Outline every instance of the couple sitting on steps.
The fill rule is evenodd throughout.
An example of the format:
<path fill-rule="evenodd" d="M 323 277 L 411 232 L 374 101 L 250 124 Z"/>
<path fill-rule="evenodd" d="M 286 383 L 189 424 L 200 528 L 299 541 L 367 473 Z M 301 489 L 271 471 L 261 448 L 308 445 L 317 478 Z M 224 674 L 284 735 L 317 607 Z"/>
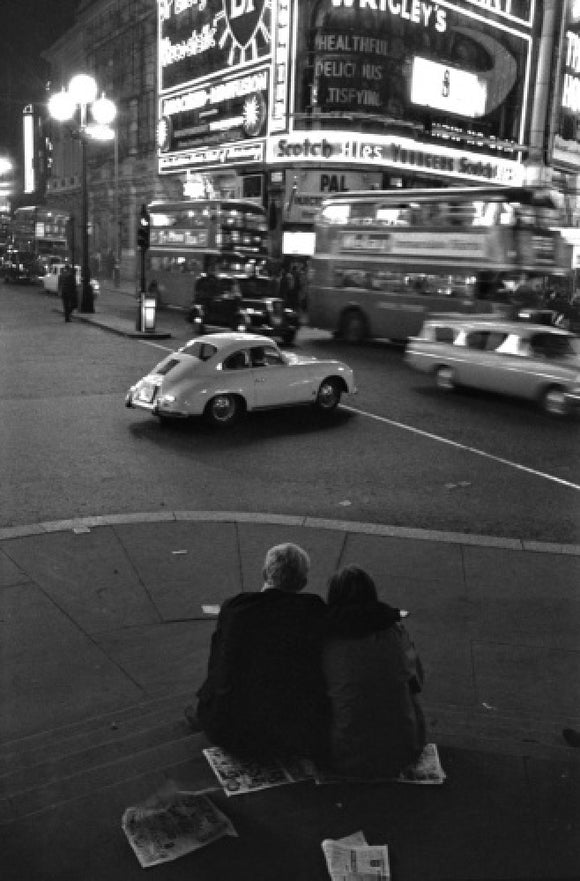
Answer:
<path fill-rule="evenodd" d="M 206 680 L 198 693 L 197 722 L 211 741 L 241 758 L 268 759 L 273 757 L 302 756 L 311 758 L 319 766 L 347 776 L 373 778 L 394 776 L 418 758 L 426 742 L 425 721 L 418 697 L 423 681 L 422 665 L 397 610 L 379 600 L 373 580 L 362 568 L 347 566 L 331 578 L 326 603 L 317 595 L 301 592 L 306 587 L 310 563 L 307 552 L 290 542 L 270 548 L 265 557 L 262 591 L 240 593 L 223 603 L 212 639 Z"/>

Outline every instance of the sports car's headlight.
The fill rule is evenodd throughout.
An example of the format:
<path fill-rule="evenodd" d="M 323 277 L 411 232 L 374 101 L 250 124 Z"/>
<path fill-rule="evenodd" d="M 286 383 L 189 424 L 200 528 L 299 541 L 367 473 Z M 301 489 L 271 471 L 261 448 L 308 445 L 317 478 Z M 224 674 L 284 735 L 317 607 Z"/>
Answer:
<path fill-rule="evenodd" d="M 175 403 L 176 399 L 176 396 L 171 394 L 164 394 L 158 397 L 158 404 L 168 404 Z"/>

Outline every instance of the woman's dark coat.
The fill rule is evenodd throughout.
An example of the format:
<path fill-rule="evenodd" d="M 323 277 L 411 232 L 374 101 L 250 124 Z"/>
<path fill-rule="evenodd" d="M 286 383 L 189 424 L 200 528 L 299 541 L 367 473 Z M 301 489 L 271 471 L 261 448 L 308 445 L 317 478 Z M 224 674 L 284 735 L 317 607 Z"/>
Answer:
<path fill-rule="evenodd" d="M 423 681 L 422 665 L 406 630 L 399 620 L 398 612 L 385 604 L 377 602 L 366 605 L 331 607 L 329 611 L 328 638 L 323 654 L 323 669 L 331 705 L 331 742 L 332 766 L 341 774 L 364 778 L 392 777 L 418 757 L 425 744 L 425 721 L 418 697 Z"/>

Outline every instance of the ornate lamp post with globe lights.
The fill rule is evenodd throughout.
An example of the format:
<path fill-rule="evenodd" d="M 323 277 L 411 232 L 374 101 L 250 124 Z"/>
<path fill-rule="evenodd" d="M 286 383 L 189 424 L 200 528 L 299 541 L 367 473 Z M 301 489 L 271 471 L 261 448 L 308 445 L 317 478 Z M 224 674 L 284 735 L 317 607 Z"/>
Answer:
<path fill-rule="evenodd" d="M 115 132 L 110 126 L 116 116 L 117 110 L 115 104 L 103 95 L 97 99 L 98 87 L 94 78 L 86 74 L 78 74 L 71 79 L 67 90 L 51 95 L 48 104 L 50 115 L 59 122 L 73 120 L 78 124 L 73 133 L 81 140 L 81 197 L 82 265 L 81 269 L 82 291 L 80 311 L 86 313 L 94 313 L 94 301 L 90 277 L 90 270 L 88 240 L 88 209 L 86 144 L 89 139 L 109 140 L 115 137 Z"/>

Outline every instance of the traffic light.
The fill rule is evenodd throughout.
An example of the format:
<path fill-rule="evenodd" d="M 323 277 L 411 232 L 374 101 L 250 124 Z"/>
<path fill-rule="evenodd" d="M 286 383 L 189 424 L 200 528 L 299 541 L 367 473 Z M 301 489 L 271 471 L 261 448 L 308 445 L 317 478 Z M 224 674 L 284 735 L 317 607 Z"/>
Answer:
<path fill-rule="evenodd" d="M 137 233 L 137 243 L 140 249 L 144 251 L 148 249 L 150 244 L 150 216 L 145 203 L 141 207 L 139 222 Z"/>

